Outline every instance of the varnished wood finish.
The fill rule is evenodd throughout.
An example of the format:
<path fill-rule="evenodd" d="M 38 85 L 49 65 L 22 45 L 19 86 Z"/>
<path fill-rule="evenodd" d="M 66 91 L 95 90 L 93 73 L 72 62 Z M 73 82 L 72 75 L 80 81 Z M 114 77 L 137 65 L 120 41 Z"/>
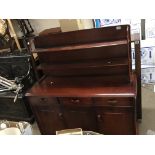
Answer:
<path fill-rule="evenodd" d="M 135 66 L 137 78 L 137 86 L 138 84 L 137 91 L 137 117 L 138 119 L 142 119 L 142 103 L 141 88 L 141 56 L 140 45 L 140 41 L 135 41 L 135 61 L 136 59 L 135 64 L 136 62 Z"/>
<path fill-rule="evenodd" d="M 28 93 L 27 91 L 27 96 L 53 96 L 68 97 L 72 96 L 73 97 L 90 97 L 88 96 L 97 97 L 107 97 L 114 96 L 119 97 L 123 96 L 128 97 L 134 97 L 136 93 L 136 81 L 134 81 L 130 84 L 118 85 L 117 83 L 114 87 L 114 85 L 109 86 L 111 85 L 107 84 L 109 85 L 102 84 L 103 79 L 102 76 L 100 77 L 78 77 L 70 78 L 66 77 L 60 78 L 54 78 L 48 77 L 42 80 L 34 85 Z"/>
<path fill-rule="evenodd" d="M 108 27 L 96 29 L 92 29 L 82 30 L 76 31 L 66 32 L 55 34 L 49 35 L 45 37 L 44 36 L 40 36 L 35 38 L 35 44 L 36 48 L 48 48 L 58 46 L 62 46 L 78 44 L 82 44 L 98 42 L 107 41 L 111 41 L 126 40 L 130 40 L 131 38 L 129 32 L 130 34 L 130 26 L 123 25 L 120 27 L 121 26 L 113 27 Z"/>
<path fill-rule="evenodd" d="M 119 75 L 119 77 L 121 76 L 125 78 L 124 80 L 125 82 L 129 82 L 128 67 L 128 61 L 125 59 L 121 61 L 121 59 L 108 60 L 108 58 L 105 62 L 104 60 L 102 61 L 87 62 L 75 63 L 68 63 L 61 65 L 63 64 L 48 64 L 44 63 L 39 66 L 38 65 L 38 70 L 44 70 L 44 73 L 48 75 L 55 76 L 69 76 L 90 75 L 102 75 L 109 76 L 109 79 L 113 74 L 113 80 L 115 75 L 116 79 Z M 123 81 L 119 81 L 122 83 L 123 83 Z"/>
<path fill-rule="evenodd" d="M 122 40 L 120 41 L 111 41 L 107 42 L 109 41 L 104 42 L 94 43 L 88 43 L 80 45 L 79 44 L 75 45 L 77 44 L 70 46 L 71 45 L 66 46 L 62 46 L 49 48 L 43 48 L 37 49 L 38 50 L 33 52 L 42 52 L 40 53 L 45 52 L 60 52 L 65 51 L 70 52 L 74 50 L 90 49 L 95 47 L 97 48 L 102 47 L 113 46 L 111 47 L 116 46 L 120 46 L 125 45 L 127 44 L 127 40 Z"/>
<path fill-rule="evenodd" d="M 63 114 L 66 124 L 66 128 L 71 129 L 75 128 L 79 128 L 79 127 L 83 129 L 85 131 L 97 131 L 97 128 L 95 115 L 94 110 L 92 106 L 87 107 L 81 106 L 71 106 L 64 104 L 62 105 L 63 109 Z"/>
<path fill-rule="evenodd" d="M 108 106 L 117 107 L 115 106 L 122 107 L 132 107 L 133 105 L 133 99 L 130 97 L 126 98 L 128 97 L 123 97 L 125 98 L 121 97 L 122 98 L 114 97 L 108 97 L 104 98 L 94 98 L 95 102 L 95 105 L 98 106 Z"/>
<path fill-rule="evenodd" d="M 116 83 L 116 81 L 119 83 L 130 83 L 131 77 L 131 52 L 130 45 L 131 41 L 130 36 L 130 26 L 118 26 L 109 28 L 93 29 L 69 32 L 53 34 L 54 35 L 49 35 L 45 37 L 40 36 L 35 38 L 35 42 L 36 50 L 33 51 L 38 53 L 41 64 L 38 68 L 44 72 L 44 74 L 51 76 L 79 76 L 77 75 L 83 76 L 87 75 L 91 76 L 98 75 L 106 75 L 104 78 L 105 83 L 112 83 L 112 82 Z M 113 75 L 113 78 L 110 76 Z"/>
<path fill-rule="evenodd" d="M 126 25 L 118 26 L 95 29 L 75 31 L 49 35 L 36 37 L 35 42 L 36 49 L 34 50 L 38 55 L 41 63 L 38 69 L 44 72 L 45 76 L 32 87 L 26 94 L 28 102 L 29 102 L 33 110 L 40 129 L 42 134 L 55 134 L 55 131 L 70 128 L 81 128 L 84 130 L 90 130 L 105 134 L 136 134 L 136 109 L 137 81 L 131 70 L 131 50 L 130 45 L 131 41 L 130 34 L 130 26 Z"/>
<path fill-rule="evenodd" d="M 56 129 L 57 130 L 60 130 L 65 128 L 64 126 L 64 122 L 62 117 L 62 113 L 59 107 L 59 104 L 56 98 L 49 97 L 43 96 L 45 97 L 29 97 L 27 101 L 31 103 L 31 106 L 34 113 L 36 119 L 38 123 L 38 125 L 42 134 L 55 134 Z"/>
<path fill-rule="evenodd" d="M 140 34 L 136 33 L 137 34 L 133 34 L 131 37 L 131 41 L 134 43 L 135 51 L 135 71 L 137 79 L 137 109 L 136 107 L 137 111 L 137 119 L 140 119 L 141 121 L 142 117 L 142 97 L 141 92 L 142 94 L 141 90 L 142 92 L 141 87 L 141 58 L 140 43 Z"/>
<path fill-rule="evenodd" d="M 62 102 L 63 106 L 73 107 L 77 106 L 75 107 L 89 107 L 93 105 L 93 102 L 91 98 L 89 97 L 83 97 L 85 98 L 79 97 L 60 97 L 59 100 L 61 104 Z"/>
<path fill-rule="evenodd" d="M 100 108 L 96 108 L 97 118 L 98 125 L 99 131 L 99 133 L 114 135 L 134 134 L 135 134 L 134 129 L 135 131 L 134 120 L 134 116 L 133 109 L 131 108 L 123 108 L 117 107 L 119 108 L 108 107 L 102 108 L 98 107 Z"/>
<path fill-rule="evenodd" d="M 53 52 L 40 52 L 37 54 L 41 57 L 40 58 L 41 63 L 51 63 L 55 64 L 59 63 L 62 64 L 72 62 L 70 63 L 81 62 L 90 62 L 95 60 L 99 60 L 99 61 L 108 59 L 123 58 L 127 58 L 128 56 L 127 51 L 126 53 L 127 47 L 126 45 L 120 46 L 116 45 L 112 47 L 105 46 L 103 47 L 94 47 L 90 49 L 85 48 L 78 50 L 74 50 L 67 52 L 69 51 Z M 48 58 L 47 56 L 48 53 Z M 82 58 L 81 56 L 82 54 Z"/>

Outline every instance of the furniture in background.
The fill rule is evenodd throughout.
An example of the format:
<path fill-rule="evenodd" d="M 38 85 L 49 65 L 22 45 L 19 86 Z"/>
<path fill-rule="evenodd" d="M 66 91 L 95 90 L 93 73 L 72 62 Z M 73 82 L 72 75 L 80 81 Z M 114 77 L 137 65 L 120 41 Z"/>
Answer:
<path fill-rule="evenodd" d="M 8 92 L 6 93 L 0 93 L 0 119 L 2 120 L 19 121 L 24 121 L 32 123 L 34 120 L 34 118 L 31 110 L 29 105 L 25 102 L 23 94 L 20 94 L 18 97 L 17 101 L 14 104 L 13 100 L 14 101 L 15 94 L 10 92 L 8 94 Z"/>
<path fill-rule="evenodd" d="M 24 98 L 25 96 L 25 92 L 33 85 L 35 81 L 35 77 L 33 69 L 31 63 L 31 55 L 28 54 L 26 50 L 24 52 L 24 50 L 21 52 L 17 51 L 11 52 L 7 52 L 7 51 L 0 53 L 0 76 L 1 76 L 8 79 L 9 80 L 14 80 L 18 78 L 18 79 L 24 87 L 22 88 L 22 92 L 19 93 L 18 97 L 16 102 L 14 104 L 14 99 L 16 95 L 17 94 L 12 91 L 0 92 L 0 119 L 5 119 L 15 121 L 27 121 L 32 122 L 34 119 L 31 109 L 27 103 L 26 103 Z M 1 90 L 1 86 L 0 84 L 0 88 Z"/>
<path fill-rule="evenodd" d="M 38 54 L 40 62 L 38 69 L 43 71 L 44 77 L 37 82 L 26 94 L 26 99 L 30 105 L 34 114 L 40 130 L 42 134 L 54 134 L 59 130 L 75 128 L 82 128 L 82 130 L 91 131 L 106 134 L 137 134 L 137 121 L 141 114 L 140 111 L 137 90 L 141 89 L 137 87 L 137 80 L 139 80 L 140 72 L 138 68 L 139 64 L 138 62 L 135 72 L 132 71 L 131 52 L 131 44 L 130 25 L 120 25 L 118 26 L 101 28 L 97 29 L 91 29 L 60 33 L 46 36 L 39 36 L 34 38 L 36 48 L 33 52 Z M 137 58 L 140 53 L 139 48 L 139 42 L 135 42 L 135 46 L 137 51 Z"/>
<path fill-rule="evenodd" d="M 23 43 L 23 39 L 20 39 L 16 37 L 14 37 L 16 44 L 11 36 L 7 25 L 6 33 L 2 36 L 5 41 L 6 39 L 7 46 L 2 47 L 2 50 L 0 50 L 0 76 L 6 78 L 6 80 L 11 80 L 15 81 L 16 84 L 21 84 L 22 88 L 21 91 L 9 90 L 4 89 L 3 80 L 0 80 L 0 119 L 5 119 L 15 121 L 26 121 L 33 122 L 34 118 L 30 107 L 25 101 L 25 91 L 26 91 L 32 86 L 36 79 L 34 72 L 33 62 L 31 54 L 29 50 L 25 44 Z M 8 22 L 10 27 L 13 33 L 15 36 L 15 33 L 11 20 L 3 20 L 6 21 L 6 25 Z M 14 98 L 16 98 L 17 95 L 17 100 Z M 7 82 L 6 85 L 8 85 L 9 86 Z M 16 101 L 14 104 L 15 99 Z"/>

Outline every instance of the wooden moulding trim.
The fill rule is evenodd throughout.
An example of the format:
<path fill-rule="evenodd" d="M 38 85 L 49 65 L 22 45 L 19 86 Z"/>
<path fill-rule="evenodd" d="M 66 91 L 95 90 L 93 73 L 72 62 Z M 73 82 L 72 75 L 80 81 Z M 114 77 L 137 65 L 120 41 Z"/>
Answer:
<path fill-rule="evenodd" d="M 56 52 L 67 51 L 78 50 L 83 49 L 96 48 L 100 47 L 115 46 L 123 45 L 127 44 L 127 40 L 123 40 L 119 41 L 105 42 L 93 43 L 78 45 L 72 45 L 64 46 L 60 46 L 49 48 L 37 48 L 37 49 L 33 51 L 33 53 L 42 52 L 54 52 L 58 51 Z"/>

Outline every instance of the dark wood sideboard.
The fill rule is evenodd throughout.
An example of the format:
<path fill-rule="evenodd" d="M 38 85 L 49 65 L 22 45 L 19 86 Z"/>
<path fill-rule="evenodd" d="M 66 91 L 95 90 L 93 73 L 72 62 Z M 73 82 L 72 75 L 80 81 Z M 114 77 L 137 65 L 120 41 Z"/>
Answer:
<path fill-rule="evenodd" d="M 45 76 L 36 83 L 26 94 L 26 98 L 33 111 L 40 130 L 42 134 L 55 134 L 57 130 L 73 128 L 81 128 L 84 130 L 95 131 L 104 134 L 137 134 L 137 126 L 138 112 L 139 105 L 137 101 L 137 70 L 133 73 L 132 69 L 131 54 L 131 44 L 130 25 L 120 25 L 122 26 L 117 26 L 68 32 L 61 33 L 44 36 L 35 37 L 34 41 L 36 49 L 33 52 L 37 53 L 40 61 L 40 64 L 37 69 L 43 71 Z"/>

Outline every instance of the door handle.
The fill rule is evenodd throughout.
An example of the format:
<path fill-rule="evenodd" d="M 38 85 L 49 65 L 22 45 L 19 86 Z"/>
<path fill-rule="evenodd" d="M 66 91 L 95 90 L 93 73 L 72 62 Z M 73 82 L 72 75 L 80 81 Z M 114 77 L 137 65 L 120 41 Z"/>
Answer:
<path fill-rule="evenodd" d="M 119 102 L 116 100 L 108 100 L 107 102 L 112 106 L 113 106 L 117 103 Z"/>
<path fill-rule="evenodd" d="M 63 115 L 64 114 L 60 113 L 58 115 L 60 119 L 63 119 Z"/>
<path fill-rule="evenodd" d="M 40 98 L 41 101 L 46 102 L 47 102 L 47 98 Z"/>
<path fill-rule="evenodd" d="M 75 103 L 79 103 L 81 101 L 78 99 L 71 99 L 71 102 Z"/>

